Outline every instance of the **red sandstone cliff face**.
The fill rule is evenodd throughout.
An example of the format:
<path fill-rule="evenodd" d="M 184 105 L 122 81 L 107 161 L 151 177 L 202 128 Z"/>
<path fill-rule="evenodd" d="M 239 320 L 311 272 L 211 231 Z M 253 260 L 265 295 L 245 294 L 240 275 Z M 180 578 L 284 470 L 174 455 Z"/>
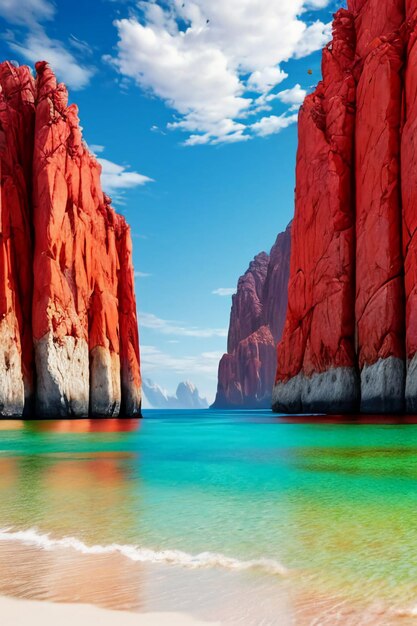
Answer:
<path fill-rule="evenodd" d="M 117 215 L 116 242 L 119 263 L 118 272 L 118 304 L 120 331 L 121 392 L 121 414 L 126 415 L 134 415 L 138 410 L 141 404 L 141 382 L 138 325 L 134 283 L 134 275 L 132 257 L 132 245 L 130 229 L 122 216 Z"/>
<path fill-rule="evenodd" d="M 0 337 L 0 415 L 7 416 L 23 415 L 25 406 L 29 405 L 33 395 L 33 351 L 31 321 L 32 279 L 31 261 L 32 257 L 31 210 L 30 202 L 33 134 L 35 114 L 35 84 L 28 67 L 16 67 L 4 62 L 0 67 L 0 178 L 1 194 L 0 217 Z"/>
<path fill-rule="evenodd" d="M 323 81 L 300 109 L 296 202 L 293 233 L 288 315 L 283 339 L 278 348 L 278 368 L 273 400 L 275 411 L 348 412 L 360 407 L 363 412 L 401 412 L 406 404 L 409 411 L 417 410 L 417 367 L 415 357 L 417 349 L 417 298 L 416 211 L 417 75 L 416 38 L 417 2 L 410 0 L 348 0 L 348 11 L 340 10 L 335 17 L 333 42 L 323 51 Z"/>
<path fill-rule="evenodd" d="M 408 27 L 408 35 L 404 81 L 403 104 L 403 119 L 404 123 L 401 140 L 401 169 L 403 222 L 402 226 L 404 267 L 405 273 L 405 298 L 406 314 L 405 319 L 406 341 L 406 364 L 407 368 L 405 401 L 408 412 L 417 413 L 417 213 L 416 209 L 417 205 L 417 0 L 406 0 L 406 15 Z"/>
<path fill-rule="evenodd" d="M 141 393 L 138 338 L 130 234 L 123 217 L 114 212 L 100 185 L 100 166 L 83 143 L 75 104 L 68 107 L 66 87 L 57 84 L 55 77 L 46 63 L 38 63 L 36 82 L 32 79 L 28 68 L 11 68 L 7 63 L 0 66 L 0 83 L 3 89 L 3 105 L 0 109 L 2 176 L 2 202 L 1 210 L 3 255 L 0 260 L 1 284 L 6 291 L 2 299 L 4 332 L 10 334 L 1 342 L 8 355 L 4 366 L 12 383 L 4 388 L 11 398 L 1 401 L 0 414 L 21 415 L 34 394 L 37 414 L 43 416 L 100 416 L 139 415 Z M 27 133 L 21 137 L 16 130 Z"/>
<path fill-rule="evenodd" d="M 228 353 L 223 356 L 219 365 L 217 396 L 213 408 L 266 407 L 270 406 L 272 389 L 276 366 L 276 344 L 281 335 L 287 306 L 287 296 L 290 250 L 290 226 L 286 231 L 278 236 L 269 256 L 264 252 L 259 254 L 251 263 L 246 273 L 239 279 L 237 293 L 233 298 L 228 337 Z"/>
<path fill-rule="evenodd" d="M 295 216 L 292 229 L 292 246 L 288 312 L 283 339 L 279 348 L 277 384 L 274 391 L 274 409 L 298 412 L 303 410 L 320 411 L 329 406 L 336 411 L 350 410 L 357 401 L 358 387 L 355 366 L 354 335 L 355 331 L 353 310 L 354 306 L 354 195 L 351 183 L 353 168 L 355 83 L 353 75 L 355 48 L 354 18 L 348 11 L 340 10 L 335 18 L 333 42 L 323 52 L 323 80 L 313 94 L 308 96 L 300 112 Z"/>
<path fill-rule="evenodd" d="M 357 89 L 356 140 L 356 309 L 359 367 L 362 375 L 361 392 L 361 405 L 363 411 L 397 412 L 402 410 L 404 397 L 404 322 L 403 267 L 401 235 L 400 160 L 400 140 L 403 42 L 398 35 L 393 34 L 388 38 L 374 40 L 372 48 L 361 61 L 362 67 Z M 359 37 L 364 29 L 367 33 L 377 11 L 375 3 L 375 11 L 371 11 L 357 25 Z M 397 21 L 390 25 L 399 27 L 403 18 L 398 10 Z"/>
<path fill-rule="evenodd" d="M 276 345 L 281 338 L 283 330 L 287 308 L 288 300 L 288 286 L 291 245 L 291 223 L 284 232 L 278 235 L 275 243 L 270 252 L 268 268 L 264 285 L 262 301 L 263 302 L 262 319 L 262 324 L 269 328 Z"/>
<path fill-rule="evenodd" d="M 237 291 L 233 298 L 228 338 L 228 352 L 231 353 L 236 350 L 240 342 L 249 336 L 259 328 L 261 324 L 263 306 L 262 303 L 263 291 L 269 264 L 269 257 L 264 251 L 256 256 L 250 264 L 246 273 L 239 279 L 238 284 Z"/>

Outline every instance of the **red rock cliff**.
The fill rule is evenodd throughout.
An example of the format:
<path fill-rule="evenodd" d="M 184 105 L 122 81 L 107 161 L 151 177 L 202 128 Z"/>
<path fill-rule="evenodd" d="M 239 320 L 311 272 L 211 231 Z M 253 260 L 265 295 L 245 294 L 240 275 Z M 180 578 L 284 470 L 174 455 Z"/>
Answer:
<path fill-rule="evenodd" d="M 403 39 L 399 32 L 405 18 L 402 0 L 392 0 L 387 11 L 381 10 L 381 0 L 368 0 L 357 14 L 356 27 L 358 42 L 356 53 L 357 94 L 355 175 L 356 189 L 356 310 L 359 368 L 361 372 L 361 405 L 364 412 L 397 412 L 402 410 L 404 401 L 404 288 L 401 232 L 400 133 L 402 102 Z"/>
<path fill-rule="evenodd" d="M 417 205 L 417 0 L 407 0 L 406 5 L 407 32 L 406 57 L 404 76 L 403 107 L 403 127 L 401 137 L 401 161 L 402 201 L 403 221 L 402 225 L 404 269 L 405 273 L 405 312 L 406 364 L 407 368 L 405 397 L 406 401 L 406 408 L 409 412 L 417 413 L 417 213 L 416 209 Z"/>
<path fill-rule="evenodd" d="M 247 271 L 239 280 L 236 294 L 233 298 L 228 337 L 228 353 L 224 355 L 219 364 L 218 387 L 214 408 L 263 407 L 270 407 L 272 390 L 276 367 L 276 344 L 282 333 L 287 305 L 287 296 L 290 250 L 290 226 L 286 231 L 278 236 L 269 256 L 263 252 L 252 261 Z"/>
<path fill-rule="evenodd" d="M 30 70 L 26 67 L 17 68 L 8 63 L 2 63 L 0 67 L 0 174 L 1 196 L 0 219 L 0 416 L 22 415 L 33 399 L 33 350 L 31 320 L 31 308 L 33 283 L 32 276 L 32 252 L 33 248 L 31 196 L 32 184 L 32 163 L 36 89 Z"/>
<path fill-rule="evenodd" d="M 348 0 L 348 10 L 340 10 L 335 16 L 332 42 L 323 50 L 323 79 L 313 94 L 308 96 L 300 111 L 295 214 L 293 230 L 288 312 L 283 339 L 278 348 L 278 368 L 273 398 L 274 409 L 279 412 L 351 412 L 360 408 L 364 412 L 387 412 L 417 411 L 417 296 L 416 214 L 417 72 L 416 42 L 417 2 L 409 0 Z"/>
<path fill-rule="evenodd" d="M 299 412 L 308 407 L 309 411 L 328 409 L 338 411 L 349 410 L 357 401 L 358 385 L 355 367 L 354 279 L 355 266 L 354 257 L 355 224 L 354 217 L 354 191 L 352 187 L 355 108 L 355 81 L 353 75 L 355 52 L 355 36 L 354 19 L 350 12 L 341 9 L 335 18 L 333 42 L 323 52 L 323 80 L 313 94 L 308 96 L 300 112 L 296 183 L 296 206 L 292 232 L 292 247 L 288 312 L 283 339 L 279 348 L 278 376 L 273 399 L 275 409 Z"/>
<path fill-rule="evenodd" d="M 76 105 L 69 106 L 66 88 L 57 82 L 49 66 L 43 62 L 37 64 L 35 81 L 27 67 L 15 68 L 7 63 L 0 65 L 1 102 L 0 109 L 0 143 L 2 203 L 0 208 L 2 253 L 0 264 L 2 294 L 0 304 L 2 308 L 0 372 L 6 383 L 1 390 L 0 415 L 22 415 L 23 411 L 33 414 L 33 400 L 37 415 L 46 417 L 131 416 L 140 414 L 141 387 L 138 338 L 130 234 L 124 219 L 113 210 L 100 185 L 101 168 L 82 140 Z"/>

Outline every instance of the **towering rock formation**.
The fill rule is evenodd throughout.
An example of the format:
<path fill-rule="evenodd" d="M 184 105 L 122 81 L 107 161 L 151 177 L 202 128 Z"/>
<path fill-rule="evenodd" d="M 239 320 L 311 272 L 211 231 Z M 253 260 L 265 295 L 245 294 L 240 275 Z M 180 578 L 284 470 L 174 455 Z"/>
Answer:
<path fill-rule="evenodd" d="M 239 280 L 236 294 L 233 297 L 233 302 L 231 311 L 227 350 L 229 354 L 233 353 L 237 348 L 240 342 L 249 336 L 261 326 L 263 306 L 262 303 L 264 286 L 268 269 L 269 257 L 265 252 L 262 252 L 254 258 L 245 274 Z"/>
<path fill-rule="evenodd" d="M 417 205 L 417 0 L 407 0 L 406 5 L 407 32 L 406 59 L 404 78 L 403 105 L 403 126 L 401 142 L 401 167 L 403 226 L 402 230 L 405 279 L 405 301 L 406 311 L 405 320 L 406 352 L 406 362 L 407 370 L 405 395 L 407 412 L 417 413 L 417 213 L 416 209 Z"/>
<path fill-rule="evenodd" d="M 293 232 L 288 314 L 283 339 L 278 348 L 278 369 L 272 404 L 276 411 L 331 412 L 386 412 L 417 411 L 417 260 L 416 219 L 417 69 L 416 42 L 417 0 L 348 0 L 348 10 L 340 10 L 335 16 L 332 41 L 323 52 L 323 80 L 300 109 L 296 201 Z"/>
<path fill-rule="evenodd" d="M 279 350 L 278 376 L 273 398 L 275 409 L 293 412 L 329 410 L 339 412 L 353 409 L 357 401 L 359 388 L 355 366 L 354 336 L 355 332 L 354 312 L 354 191 L 352 187 L 354 130 L 355 81 L 353 75 L 355 52 L 355 33 L 353 15 L 342 9 L 335 17 L 333 42 L 323 52 L 323 80 L 314 93 L 308 96 L 300 112 L 297 169 L 296 208 L 292 231 L 292 247 L 288 312 L 284 335 Z"/>
<path fill-rule="evenodd" d="M 269 256 L 264 252 L 257 255 L 250 265 L 248 270 L 239 280 L 236 294 L 233 298 L 228 337 L 228 353 L 224 355 L 219 364 L 218 385 L 217 395 L 213 408 L 264 407 L 270 406 L 272 389 L 276 367 L 276 343 L 281 336 L 287 305 L 287 295 L 290 249 L 290 226 L 286 231 L 278 236 Z"/>
<path fill-rule="evenodd" d="M 404 393 L 404 291 L 401 234 L 400 135 L 402 95 L 403 40 L 398 31 L 404 21 L 404 0 L 394 0 L 389 3 L 378 0 L 369 0 L 357 8 L 356 26 L 357 38 L 356 57 L 358 81 L 357 92 L 355 181 L 356 188 L 356 311 L 359 367 L 361 374 L 361 407 L 364 412 L 397 412 L 403 409 Z"/>
<path fill-rule="evenodd" d="M 32 285 L 32 230 L 31 226 L 32 154 L 36 95 L 35 84 L 29 69 L 25 67 L 16 68 L 8 63 L 2 63 L 0 67 L 0 182 L 1 195 L 0 216 L 0 406 L 0 416 L 22 415 L 25 408 L 29 406 L 33 396 L 33 352 L 31 318 Z"/>
<path fill-rule="evenodd" d="M 141 405 L 141 383 L 139 345 L 138 324 L 136 308 L 132 254 L 132 242 L 129 227 L 122 216 L 116 214 L 116 246 L 119 264 L 118 275 L 118 304 L 120 335 L 121 394 L 121 405 L 120 409 L 122 415 L 135 415 Z"/>
<path fill-rule="evenodd" d="M 68 107 L 68 96 L 65 86 L 57 84 L 54 74 L 45 62 L 36 64 L 37 78 L 33 79 L 28 67 L 16 68 L 7 63 L 0 65 L 1 104 L 0 113 L 1 134 L 0 143 L 2 204 L 0 208 L 2 256 L 0 260 L 2 306 L 0 370 L 2 381 L 0 415 L 21 415 L 25 411 L 33 415 L 31 401 L 35 398 L 36 414 L 43 417 L 68 417 L 139 415 L 141 392 L 138 338 L 130 234 L 124 218 L 114 212 L 100 185 L 100 166 L 83 143 L 75 104 Z"/>

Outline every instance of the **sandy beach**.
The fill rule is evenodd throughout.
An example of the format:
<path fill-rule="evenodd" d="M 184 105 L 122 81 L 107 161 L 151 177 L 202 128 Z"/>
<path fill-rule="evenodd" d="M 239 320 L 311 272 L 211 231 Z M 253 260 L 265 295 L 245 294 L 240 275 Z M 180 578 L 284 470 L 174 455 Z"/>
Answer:
<path fill-rule="evenodd" d="M 12 599 L 0 597 L 0 606 L 1 623 L 5 626 L 25 626 L 29 623 L 33 626 L 54 626 L 58 624 L 62 626 L 88 626 L 96 625 L 101 626 L 196 626 L 210 623 L 200 621 L 181 613 L 160 613 L 138 614 L 121 611 L 112 611 L 88 605 L 78 604 L 63 604 L 48 602 L 40 602 Z M 220 622 L 209 622 L 214 626 Z"/>

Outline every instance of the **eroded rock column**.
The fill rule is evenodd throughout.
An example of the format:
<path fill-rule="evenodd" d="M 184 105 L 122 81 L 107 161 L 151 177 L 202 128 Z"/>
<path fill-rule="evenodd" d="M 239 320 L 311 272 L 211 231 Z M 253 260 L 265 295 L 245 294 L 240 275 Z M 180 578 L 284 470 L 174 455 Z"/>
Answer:
<path fill-rule="evenodd" d="M 416 209 L 417 205 L 417 0 L 406 0 L 406 17 L 407 21 L 405 34 L 407 45 L 406 64 L 404 74 L 404 86 L 403 105 L 404 123 L 402 135 L 401 156 L 402 200 L 403 212 L 403 246 L 405 281 L 405 292 L 406 314 L 405 326 L 406 332 L 406 382 L 405 399 L 407 412 L 417 413 L 417 213 Z"/>
<path fill-rule="evenodd" d="M 323 80 L 312 95 L 308 96 L 300 111 L 299 122 L 299 143 L 297 159 L 295 216 L 292 228 L 292 248 L 287 319 L 283 339 L 278 348 L 278 373 L 273 395 L 273 409 L 278 412 L 351 412 L 357 407 L 359 396 L 354 340 L 354 275 L 355 269 L 354 246 L 354 227 L 353 152 L 355 109 L 355 81 L 353 75 L 355 44 L 354 16 L 349 11 L 341 10 L 336 14 L 333 29 L 333 41 L 323 50 Z"/>
<path fill-rule="evenodd" d="M 116 244 L 119 262 L 118 275 L 118 305 L 120 325 L 120 348 L 122 401 L 121 410 L 122 415 L 136 416 L 140 414 L 141 408 L 141 382 L 138 325 L 136 313 L 136 303 L 134 287 L 134 274 L 132 258 L 132 245 L 130 229 L 122 216 L 117 216 L 116 229 Z"/>
<path fill-rule="evenodd" d="M 86 291 L 87 287 L 87 276 L 76 271 L 75 259 L 77 246 L 82 246 L 85 235 L 78 219 L 78 208 L 73 201 L 74 189 L 78 191 L 79 175 L 79 166 L 83 151 L 75 107 L 67 107 L 68 96 L 65 87 L 56 83 L 55 77 L 47 64 L 37 64 L 38 101 L 36 115 L 33 179 L 33 218 L 35 233 L 33 321 L 37 379 L 37 413 L 46 416 L 63 416 L 86 417 L 89 411 L 89 380 Z"/>
<path fill-rule="evenodd" d="M 357 91 L 355 183 L 356 181 L 356 311 L 358 346 L 358 362 L 361 374 L 361 411 L 367 413 L 401 412 L 404 408 L 404 309 L 403 264 L 401 233 L 400 137 L 402 96 L 403 42 L 398 31 L 404 21 L 403 2 L 399 0 L 381 5 L 380 0 L 369 0 L 362 4 L 356 18 L 357 39 L 357 73 L 360 74 Z"/>
<path fill-rule="evenodd" d="M 32 247 L 30 199 L 30 184 L 31 176 L 35 111 L 35 84 L 28 67 L 15 67 L 8 63 L 2 63 L 0 69 L 0 280 L 0 417 L 19 417 L 30 411 L 33 397 L 33 349 L 31 324 L 32 274 Z"/>
<path fill-rule="evenodd" d="M 90 361 L 90 411 L 93 416 L 105 415 L 110 416 L 119 416 L 121 401 L 120 352 L 119 339 L 118 282 L 117 278 L 118 266 L 118 259 L 116 245 L 116 217 L 110 207 L 106 198 L 98 213 L 99 219 L 92 223 L 93 239 L 95 249 L 92 254 L 91 281 L 92 291 L 89 306 L 89 339 Z M 86 172 L 93 171 L 97 176 L 96 184 L 99 184 L 99 172 L 95 163 Z M 86 202 L 92 204 L 92 210 L 96 211 L 94 197 L 89 197 Z M 86 185 L 86 194 L 90 194 L 90 189 L 98 188 L 94 185 Z"/>

